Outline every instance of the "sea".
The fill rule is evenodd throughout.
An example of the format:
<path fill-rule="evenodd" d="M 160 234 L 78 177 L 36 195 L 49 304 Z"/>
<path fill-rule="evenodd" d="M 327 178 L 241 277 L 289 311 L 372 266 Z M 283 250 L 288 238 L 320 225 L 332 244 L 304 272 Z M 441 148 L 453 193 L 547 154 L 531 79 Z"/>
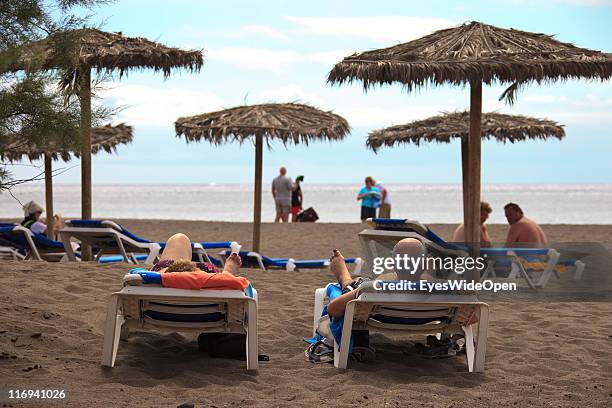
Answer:
<path fill-rule="evenodd" d="M 93 185 L 93 218 L 179 219 L 248 222 L 253 218 L 253 186 L 245 184 L 124 185 Z M 489 184 L 482 187 L 482 199 L 487 201 L 494 207 L 489 223 L 506 223 L 502 207 L 509 202 L 519 203 L 526 215 L 540 223 L 551 224 L 612 224 L 612 184 Z M 462 221 L 461 185 L 447 184 L 388 184 L 387 188 L 391 196 L 393 217 L 414 219 L 426 223 L 457 223 Z M 313 207 L 320 217 L 319 222 L 334 223 L 359 222 L 360 205 L 356 198 L 360 185 L 354 184 L 303 184 L 304 208 Z M 12 218 L 16 220 L 22 217 L 21 204 L 33 199 L 44 207 L 44 183 L 18 185 L 9 192 L 0 192 L 0 218 Z M 54 210 L 66 218 L 80 217 L 80 185 L 59 184 L 54 186 Z M 272 222 L 274 218 L 274 201 L 267 182 L 263 189 L 262 204 L 262 222 Z"/>

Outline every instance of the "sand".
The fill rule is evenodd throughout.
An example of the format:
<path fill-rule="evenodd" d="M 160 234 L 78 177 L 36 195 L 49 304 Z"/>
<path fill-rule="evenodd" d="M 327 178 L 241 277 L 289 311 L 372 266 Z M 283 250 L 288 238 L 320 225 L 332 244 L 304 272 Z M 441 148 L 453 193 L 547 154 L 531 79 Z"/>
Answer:
<path fill-rule="evenodd" d="M 119 289 L 122 275 L 132 267 L 126 264 L 102 265 L 86 263 L 4 262 L 0 266 L 0 386 L 26 388 L 62 388 L 68 391 L 67 406 L 177 406 L 185 402 L 208 407 L 346 406 L 505 407 L 612 407 L 612 307 L 609 303 L 492 303 L 492 309 L 485 374 L 468 374 L 463 356 L 442 360 L 426 360 L 408 349 L 416 337 L 407 343 L 387 342 L 380 334 L 371 337 L 377 352 L 375 362 L 352 363 L 346 371 L 336 370 L 332 365 L 314 365 L 305 360 L 303 339 L 311 333 L 314 289 L 330 282 L 328 274 L 317 271 L 300 274 L 277 271 L 264 272 L 247 269 L 242 271 L 260 292 L 259 317 L 260 353 L 269 355 L 270 361 L 261 363 L 258 373 L 247 373 L 244 362 L 211 358 L 197 351 L 197 344 L 178 335 L 159 335 L 151 333 L 133 333 L 128 341 L 120 344 L 116 367 L 108 370 L 100 366 L 106 302 L 110 293 Z M 347 256 L 359 255 L 356 233 L 364 227 L 358 224 L 324 224 L 276 225 L 264 224 L 263 229 L 263 251 L 271 256 L 288 255 L 303 258 L 328 257 L 331 248 L 340 247 Z M 184 232 L 198 240 L 236 240 L 249 247 L 250 224 L 236 223 L 136 220 L 118 220 L 133 232 L 153 240 L 163 240 L 174 232 Z M 612 226 L 543 226 L 551 241 L 587 241 L 612 242 Z M 503 241 L 507 226 L 491 226 L 493 241 Z M 451 235 L 453 225 L 436 225 L 434 229 L 447 237 Z"/>

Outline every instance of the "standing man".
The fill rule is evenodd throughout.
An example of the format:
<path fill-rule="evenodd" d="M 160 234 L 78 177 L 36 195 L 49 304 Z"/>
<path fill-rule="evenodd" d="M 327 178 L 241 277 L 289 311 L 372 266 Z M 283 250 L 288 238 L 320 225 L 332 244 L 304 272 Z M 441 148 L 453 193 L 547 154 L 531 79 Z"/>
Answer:
<path fill-rule="evenodd" d="M 284 166 L 279 169 L 279 175 L 272 181 L 272 192 L 275 202 L 276 213 L 275 222 L 288 222 L 289 214 L 291 210 L 291 199 L 293 183 L 290 177 L 286 176 L 287 169 Z"/>
<path fill-rule="evenodd" d="M 509 203 L 504 206 L 505 215 L 510 227 L 506 241 L 506 247 L 509 248 L 520 246 L 537 247 L 546 247 L 547 243 L 547 239 L 545 234 L 541 227 L 534 221 L 526 217 L 518 204 L 514 203 Z"/>
<path fill-rule="evenodd" d="M 370 218 L 376 218 L 376 209 L 379 208 L 381 195 L 379 190 L 374 185 L 374 179 L 369 176 L 365 178 L 365 186 L 362 188 L 360 190 L 357 197 L 357 201 L 361 200 L 361 220 L 364 221 Z"/>
<path fill-rule="evenodd" d="M 378 218 L 391 218 L 391 202 L 389 193 L 385 186 L 382 182 L 378 181 L 374 181 L 375 183 L 375 187 L 378 188 L 381 194 L 381 203 L 379 209 Z"/>
<path fill-rule="evenodd" d="M 303 195 L 302 197 L 301 183 L 305 176 L 299 175 L 296 179 L 292 190 L 291 205 L 291 213 L 292 215 L 291 222 L 296 222 L 297 215 L 299 214 L 302 209 Z"/>

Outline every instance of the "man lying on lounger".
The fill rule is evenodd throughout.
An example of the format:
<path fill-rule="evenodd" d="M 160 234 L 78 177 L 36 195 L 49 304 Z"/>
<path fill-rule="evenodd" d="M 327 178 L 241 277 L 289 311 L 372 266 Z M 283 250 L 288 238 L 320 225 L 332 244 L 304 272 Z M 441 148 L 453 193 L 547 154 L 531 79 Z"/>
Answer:
<path fill-rule="evenodd" d="M 214 264 L 207 262 L 192 262 L 192 249 L 191 242 L 188 236 L 181 233 L 176 233 L 167 240 L 166 245 L 159 261 L 149 270 L 162 273 L 169 272 L 175 272 L 198 271 L 212 273 L 227 272 L 235 274 L 241 265 L 241 261 L 240 256 L 236 253 L 232 253 L 227 259 L 222 272 Z"/>
<path fill-rule="evenodd" d="M 340 286 L 336 296 L 330 295 L 330 302 L 327 306 L 326 314 L 321 317 L 314 341 L 305 353 L 309 360 L 316 363 L 333 362 L 333 354 L 334 334 L 338 335 L 342 330 L 341 324 L 346 308 L 347 303 L 359 297 L 359 288 L 368 278 L 352 278 L 340 251 L 334 249 L 332 258 L 330 260 L 330 270 Z M 433 336 L 428 336 L 427 341 L 429 348 L 423 351 L 424 356 L 431 358 L 437 358 L 451 356 L 456 354 L 456 343 L 449 338 L 439 340 Z M 426 250 L 424 246 L 419 240 L 412 238 L 406 238 L 399 241 L 393 248 L 392 257 L 405 256 L 416 258 L 425 256 Z M 359 361 L 372 358 L 375 351 L 369 346 L 367 331 L 353 330 L 353 345 L 351 357 Z M 381 275 L 376 279 L 389 280 L 409 280 L 432 279 L 429 271 L 415 270 L 417 271 L 397 269 L 393 272 Z"/>

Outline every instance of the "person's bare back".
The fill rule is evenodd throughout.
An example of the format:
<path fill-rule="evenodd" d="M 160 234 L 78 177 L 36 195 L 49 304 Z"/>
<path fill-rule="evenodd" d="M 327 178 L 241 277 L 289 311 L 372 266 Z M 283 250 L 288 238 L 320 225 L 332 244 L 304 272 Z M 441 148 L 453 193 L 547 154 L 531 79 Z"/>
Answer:
<path fill-rule="evenodd" d="M 517 246 L 517 244 L 532 246 L 537 247 L 542 247 L 547 245 L 546 235 L 540 226 L 534 221 L 523 215 L 521 219 L 512 224 L 508 233 L 506 245 L 508 247 Z"/>

